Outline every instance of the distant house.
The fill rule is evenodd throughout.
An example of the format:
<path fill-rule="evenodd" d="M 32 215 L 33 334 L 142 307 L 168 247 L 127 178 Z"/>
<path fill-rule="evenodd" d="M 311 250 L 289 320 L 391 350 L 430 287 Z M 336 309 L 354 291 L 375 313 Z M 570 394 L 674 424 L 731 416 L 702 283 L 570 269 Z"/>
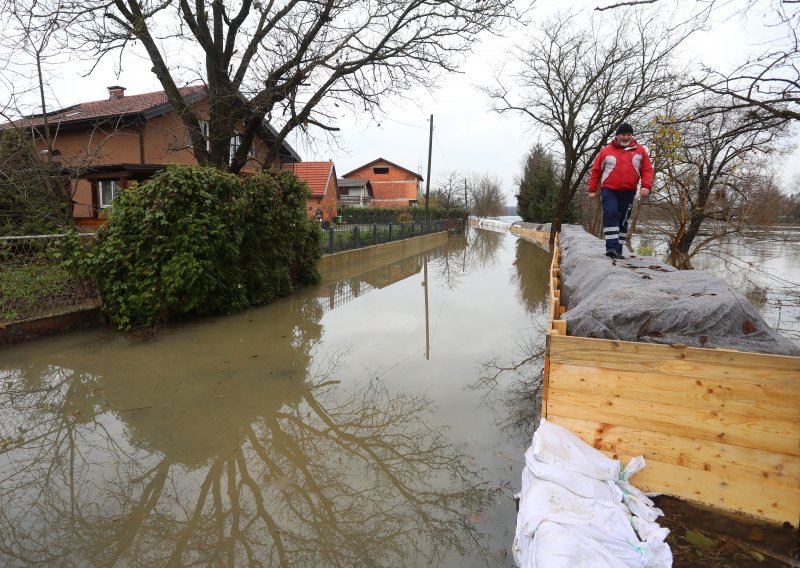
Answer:
<path fill-rule="evenodd" d="M 369 181 L 373 192 L 373 198 L 370 203 L 371 206 L 380 207 L 407 207 L 417 204 L 420 187 L 420 182 L 424 180 L 419 174 L 382 158 L 379 158 L 343 175 L 344 179 L 361 179 Z"/>
<path fill-rule="evenodd" d="M 162 91 L 125 97 L 125 87 L 111 86 L 107 99 L 78 104 L 46 114 L 49 131 L 54 143 L 54 152 L 64 168 L 75 173 L 76 179 L 73 190 L 74 216 L 80 219 L 105 218 L 105 210 L 120 191 L 147 179 L 170 164 L 196 164 L 187 129 Z M 276 131 L 265 122 L 251 147 L 249 158 L 242 172 L 254 172 L 276 164 L 266 163 L 267 155 L 276 138 Z M 180 88 L 184 101 L 193 106 L 200 119 L 201 129 L 208 133 L 208 98 L 204 85 Z M 0 129 L 16 128 L 30 132 L 40 151 L 46 151 L 44 135 L 45 116 L 32 115 L 13 122 L 0 125 Z M 279 153 L 279 162 L 299 162 L 302 158 L 284 141 Z M 232 149 L 238 148 L 238 132 L 230 141 Z M 239 131 L 244 131 L 244 123 L 238 125 Z"/>
<path fill-rule="evenodd" d="M 370 205 L 374 197 L 371 182 L 366 179 L 356 179 L 341 178 L 338 180 L 339 194 L 339 205 L 343 207 L 345 206 L 358 207 L 366 207 Z"/>
<path fill-rule="evenodd" d="M 321 219 L 327 221 L 333 220 L 337 213 L 338 182 L 334 165 L 332 161 L 325 162 L 300 162 L 283 164 L 282 168 L 290 170 L 302 181 L 307 184 L 311 192 L 308 202 L 307 213 L 309 218 L 314 218 L 321 214 Z"/>

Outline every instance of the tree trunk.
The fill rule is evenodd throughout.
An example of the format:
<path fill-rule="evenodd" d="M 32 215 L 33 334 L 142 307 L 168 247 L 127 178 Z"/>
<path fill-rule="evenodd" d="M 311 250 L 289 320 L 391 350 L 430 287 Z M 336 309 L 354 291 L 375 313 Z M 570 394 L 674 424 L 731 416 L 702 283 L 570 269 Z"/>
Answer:
<path fill-rule="evenodd" d="M 627 233 L 626 238 L 626 245 L 631 251 L 631 241 L 632 235 L 636 230 L 639 215 L 642 207 L 642 203 L 641 199 L 639 199 L 634 201 L 633 211 L 630 219 Z"/>
<path fill-rule="evenodd" d="M 677 269 L 685 269 L 689 268 L 689 253 L 694 239 L 699 232 L 703 220 L 703 216 L 697 213 L 693 213 L 685 232 L 673 244 L 673 263 Z"/>
<path fill-rule="evenodd" d="M 569 180 L 565 175 L 562 181 L 559 193 L 559 197 L 557 201 L 551 226 L 550 239 L 549 243 L 552 251 L 554 246 L 556 233 L 560 231 L 563 219 L 571 200 L 571 190 Z"/>
<path fill-rule="evenodd" d="M 592 200 L 594 204 L 591 210 L 592 212 L 592 219 L 590 227 L 591 234 L 599 238 L 602 233 L 602 204 L 601 199 L 603 198 L 599 195 Z"/>

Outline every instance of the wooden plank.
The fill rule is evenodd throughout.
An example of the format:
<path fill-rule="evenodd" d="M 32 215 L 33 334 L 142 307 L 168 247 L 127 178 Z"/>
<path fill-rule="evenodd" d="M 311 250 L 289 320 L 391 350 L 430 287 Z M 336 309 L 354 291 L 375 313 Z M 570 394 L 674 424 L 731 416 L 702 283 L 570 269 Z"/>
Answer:
<path fill-rule="evenodd" d="M 786 488 L 720 475 L 714 472 L 692 469 L 651 459 L 647 460 L 646 468 L 631 479 L 634 486 L 646 492 L 664 493 L 687 500 L 694 501 L 728 510 L 737 511 L 759 516 L 765 519 L 778 523 L 789 522 L 796 527 L 800 508 L 800 492 Z M 633 455 L 619 454 L 619 458 L 624 462 L 629 460 Z M 551 416 L 553 422 L 558 423 L 561 417 Z"/>
<path fill-rule="evenodd" d="M 734 378 L 745 378 L 786 385 L 796 388 L 800 385 L 800 357 L 794 357 L 683 347 L 678 348 L 662 345 L 586 338 L 569 336 L 554 341 L 551 347 L 551 354 L 554 360 L 563 363 L 582 364 L 592 367 L 619 368 L 631 371 L 653 372 L 672 375 L 711 379 Z"/>
<path fill-rule="evenodd" d="M 553 325 L 554 329 L 561 335 L 566 335 L 567 331 L 567 322 L 564 320 L 554 320 Z"/>
<path fill-rule="evenodd" d="M 744 415 L 759 416 L 798 423 L 798 437 L 800 437 L 800 388 L 748 380 L 730 379 L 711 380 L 677 376 L 664 376 L 663 374 L 613 369 L 595 368 L 554 362 L 552 368 L 557 378 L 556 383 L 561 389 L 620 394 L 625 398 L 636 400 L 656 400 L 663 403 L 699 409 L 716 409 Z"/>
<path fill-rule="evenodd" d="M 790 522 L 793 526 L 797 526 L 800 507 L 800 492 L 792 491 L 779 487 L 720 476 L 710 472 L 694 470 L 685 467 L 653 461 L 648 462 L 647 467 L 633 478 L 635 486 L 646 492 L 661 492 L 680 498 L 726 509 L 756 515 L 777 523 Z"/>
<path fill-rule="evenodd" d="M 607 395 L 603 393 L 577 393 L 560 388 L 553 367 L 555 361 L 551 354 L 551 375 L 547 402 L 548 412 L 558 415 L 678 435 L 794 455 L 800 455 L 800 440 L 796 423 L 774 420 L 759 416 L 742 416 L 714 410 L 708 411 L 689 409 L 648 400 L 630 400 Z"/>
<path fill-rule="evenodd" d="M 643 455 L 647 459 L 710 472 L 723 476 L 778 486 L 800 491 L 800 457 L 736 446 L 670 434 L 552 415 L 549 420 L 565 427 L 591 445 L 612 457 Z"/>

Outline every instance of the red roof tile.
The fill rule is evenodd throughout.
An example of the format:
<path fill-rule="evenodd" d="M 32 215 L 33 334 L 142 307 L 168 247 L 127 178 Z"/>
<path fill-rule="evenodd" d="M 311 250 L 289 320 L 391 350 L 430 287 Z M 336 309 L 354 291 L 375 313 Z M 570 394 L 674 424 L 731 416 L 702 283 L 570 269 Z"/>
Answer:
<path fill-rule="evenodd" d="M 336 176 L 333 162 L 329 161 L 325 162 L 301 162 L 284 164 L 282 168 L 291 170 L 300 180 L 306 182 L 314 197 L 319 197 L 324 195 L 330 180 L 336 181 Z"/>
<path fill-rule="evenodd" d="M 165 91 L 153 92 L 110 99 L 81 103 L 56 111 L 48 113 L 48 123 L 53 124 L 57 123 L 64 124 L 91 119 L 100 119 L 140 113 L 153 109 L 168 102 Z M 43 115 L 33 115 L 10 123 L 18 127 L 39 126 L 43 124 Z M 180 88 L 181 96 L 186 97 L 199 93 L 205 89 L 202 84 Z"/>

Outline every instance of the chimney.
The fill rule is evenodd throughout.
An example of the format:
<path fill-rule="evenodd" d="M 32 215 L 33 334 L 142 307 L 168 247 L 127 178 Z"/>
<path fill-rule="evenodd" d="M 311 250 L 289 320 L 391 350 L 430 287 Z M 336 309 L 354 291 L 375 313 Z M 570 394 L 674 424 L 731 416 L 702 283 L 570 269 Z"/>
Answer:
<path fill-rule="evenodd" d="M 109 100 L 120 99 L 124 97 L 125 87 L 119 86 L 110 86 L 107 87 L 109 94 Z"/>

